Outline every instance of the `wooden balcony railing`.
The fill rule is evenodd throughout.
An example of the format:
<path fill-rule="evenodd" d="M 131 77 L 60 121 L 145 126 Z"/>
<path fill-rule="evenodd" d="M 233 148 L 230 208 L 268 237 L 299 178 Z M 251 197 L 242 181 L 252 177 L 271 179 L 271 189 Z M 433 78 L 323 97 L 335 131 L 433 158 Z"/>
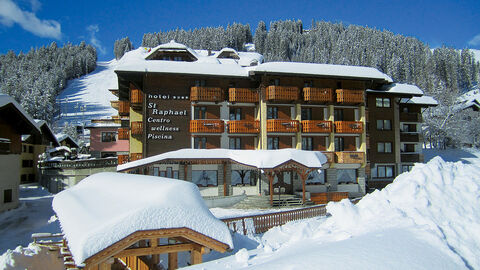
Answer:
<path fill-rule="evenodd" d="M 259 97 L 258 93 L 255 89 L 245 88 L 229 88 L 229 101 L 232 102 L 241 102 L 252 103 L 259 102 Z"/>
<path fill-rule="evenodd" d="M 403 122 L 422 122 L 422 115 L 419 113 L 402 113 L 404 112 L 400 113 L 400 121 Z"/>
<path fill-rule="evenodd" d="M 190 123 L 190 132 L 193 133 L 223 133 L 224 131 L 224 124 L 223 120 L 191 120 Z"/>
<path fill-rule="evenodd" d="M 141 106 L 143 103 L 143 94 L 141 90 L 137 89 L 131 89 L 130 92 L 130 101 L 132 106 L 141 107 Z"/>
<path fill-rule="evenodd" d="M 330 163 L 334 163 L 335 161 L 335 152 L 322 152 L 326 157 L 327 158 L 327 162 Z"/>
<path fill-rule="evenodd" d="M 129 140 L 129 129 L 127 128 L 119 128 L 118 131 L 118 139 L 121 140 Z"/>
<path fill-rule="evenodd" d="M 301 120 L 302 126 L 302 132 L 307 133 L 328 133 L 332 132 L 332 123 L 331 121 L 313 120 L 303 120 L 302 122 Z"/>
<path fill-rule="evenodd" d="M 125 155 L 119 155 L 117 156 L 118 160 L 118 165 L 124 164 L 129 162 L 129 158 L 128 154 L 123 154 Z"/>
<path fill-rule="evenodd" d="M 361 152 L 335 152 L 336 159 L 336 163 L 353 164 L 360 164 L 364 162 L 365 160 L 365 153 Z"/>
<path fill-rule="evenodd" d="M 111 103 L 111 107 L 117 110 L 119 109 L 119 101 L 117 100 L 112 100 Z"/>
<path fill-rule="evenodd" d="M 294 101 L 299 99 L 299 89 L 298 87 L 290 86 L 276 86 L 272 85 L 267 87 L 267 95 L 266 100 L 271 100 Z"/>
<path fill-rule="evenodd" d="M 324 103 L 333 102 L 333 90 L 330 88 L 320 88 L 306 87 L 303 90 L 304 101 L 315 102 Z"/>
<path fill-rule="evenodd" d="M 360 90 L 359 90 L 358 90 L 336 89 L 336 94 L 337 98 L 336 99 L 338 103 L 351 104 L 359 104 L 364 103 L 364 91 Z"/>
<path fill-rule="evenodd" d="M 131 153 L 130 156 L 130 161 L 133 161 L 142 159 L 143 157 L 142 153 Z"/>
<path fill-rule="evenodd" d="M 191 91 L 190 96 L 191 101 L 202 101 L 219 102 L 224 100 L 224 96 L 223 91 L 220 87 L 209 87 L 193 86 L 195 87 L 191 87 Z"/>
<path fill-rule="evenodd" d="M 131 132 L 132 136 L 137 135 L 142 135 L 143 133 L 143 122 L 141 121 L 133 121 L 135 122 L 131 122 Z"/>
<path fill-rule="evenodd" d="M 400 133 L 400 141 L 405 142 L 419 142 L 421 138 L 420 134 L 416 133 Z"/>
<path fill-rule="evenodd" d="M 299 121 L 295 120 L 281 119 L 270 119 L 268 120 L 267 121 L 267 132 L 291 133 L 298 132 L 299 130 Z"/>
<path fill-rule="evenodd" d="M 130 102 L 128 101 L 119 101 L 119 107 L 118 111 L 120 116 L 127 116 L 129 115 L 130 107 Z"/>
<path fill-rule="evenodd" d="M 338 133 L 348 133 L 361 134 L 363 131 L 363 122 L 355 121 L 335 121 L 335 132 Z"/>
<path fill-rule="evenodd" d="M 228 133 L 259 133 L 260 129 L 260 122 L 258 121 L 234 120 L 228 122 Z"/>

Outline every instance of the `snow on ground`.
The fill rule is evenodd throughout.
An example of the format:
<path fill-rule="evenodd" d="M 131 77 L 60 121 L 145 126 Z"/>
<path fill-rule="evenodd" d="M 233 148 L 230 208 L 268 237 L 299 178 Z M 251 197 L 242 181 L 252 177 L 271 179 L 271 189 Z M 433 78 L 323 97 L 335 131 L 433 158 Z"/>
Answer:
<path fill-rule="evenodd" d="M 91 73 L 69 82 L 68 86 L 63 90 L 57 98 L 57 105 L 60 109 L 60 113 L 55 124 L 58 127 L 62 127 L 66 123 L 78 124 L 93 119 L 109 117 L 117 114 L 117 111 L 111 107 L 110 101 L 118 99 L 107 89 L 116 89 L 118 86 L 117 78 L 114 70 L 117 66 L 117 60 L 113 60 L 106 62 L 97 62 L 97 68 Z"/>
<path fill-rule="evenodd" d="M 327 269 L 480 269 L 480 168 L 478 160 L 471 159 L 465 163 L 459 162 L 445 162 L 439 156 L 424 164 L 417 164 L 412 171 L 398 176 L 395 181 L 384 189 L 365 196 L 356 206 L 345 200 L 339 203 L 329 203 L 327 209 L 331 216 L 290 223 L 270 230 L 261 237 L 259 247 L 247 251 L 239 250 L 235 255 L 191 267 L 191 269 L 317 269 L 321 267 Z"/>

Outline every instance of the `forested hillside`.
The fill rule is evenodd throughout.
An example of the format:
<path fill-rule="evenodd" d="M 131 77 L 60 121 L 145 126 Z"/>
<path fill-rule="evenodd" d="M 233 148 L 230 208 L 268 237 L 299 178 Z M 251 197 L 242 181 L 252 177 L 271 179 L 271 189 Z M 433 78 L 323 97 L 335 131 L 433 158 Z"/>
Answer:
<path fill-rule="evenodd" d="M 208 49 L 217 50 L 227 46 L 239 50 L 245 50 L 245 43 L 254 42 L 256 51 L 264 55 L 266 61 L 287 61 L 367 66 L 374 67 L 389 75 L 397 82 L 415 84 L 425 91 L 427 95 L 434 96 L 441 105 L 424 113 L 426 138 L 431 139 L 433 144 L 438 141 L 444 142 L 449 137 L 452 144 L 470 143 L 480 125 L 478 117 L 471 121 L 464 120 L 469 118 L 462 112 L 455 111 L 453 105 L 459 95 L 478 84 L 479 70 L 479 63 L 475 61 L 474 55 L 468 49 L 458 50 L 447 47 L 436 48 L 432 50 L 429 46 L 418 39 L 367 27 L 339 23 L 319 22 L 314 21 L 307 31 L 301 21 L 276 21 L 270 23 L 268 29 L 264 22 L 259 23 L 252 38 L 249 25 L 235 24 L 225 27 L 211 27 L 189 30 L 178 29 L 173 31 L 144 34 L 142 46 L 153 47 L 173 39 L 195 49 Z"/>
<path fill-rule="evenodd" d="M 48 46 L 35 49 L 32 48 L 28 53 L 21 53 L 17 55 L 12 51 L 4 55 L 0 55 L 0 92 L 10 95 L 18 101 L 34 118 L 41 119 L 51 122 L 56 111 L 55 102 L 56 97 L 61 90 L 66 86 L 68 80 L 79 77 L 92 71 L 96 68 L 96 64 L 97 56 L 95 48 L 82 42 L 78 45 L 67 44 L 62 47 L 58 47 L 56 43 L 54 42 Z"/>

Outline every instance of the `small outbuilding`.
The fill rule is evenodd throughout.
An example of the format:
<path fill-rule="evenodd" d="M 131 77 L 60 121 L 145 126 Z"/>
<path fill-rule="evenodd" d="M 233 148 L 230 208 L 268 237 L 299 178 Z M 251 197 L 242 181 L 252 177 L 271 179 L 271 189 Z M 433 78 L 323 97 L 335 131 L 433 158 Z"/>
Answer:
<path fill-rule="evenodd" d="M 229 229 L 224 223 L 213 216 L 205 204 L 196 185 L 189 182 L 160 177 L 113 173 L 99 173 L 86 178 L 75 186 L 56 195 L 52 204 L 60 222 L 68 251 L 64 253 L 67 258 L 71 255 L 71 261 L 66 260 L 66 264 L 86 269 L 159 269 L 160 254 L 168 254 L 168 269 L 176 269 L 178 265 L 178 252 L 186 251 L 190 252 L 190 264 L 202 263 L 202 254 L 212 249 L 222 253 L 234 247 Z"/>

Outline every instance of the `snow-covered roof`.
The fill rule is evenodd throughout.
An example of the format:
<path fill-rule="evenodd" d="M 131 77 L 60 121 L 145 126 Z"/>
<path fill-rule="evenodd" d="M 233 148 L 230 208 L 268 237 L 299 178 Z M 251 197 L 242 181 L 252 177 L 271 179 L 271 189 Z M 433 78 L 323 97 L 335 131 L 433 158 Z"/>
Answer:
<path fill-rule="evenodd" d="M 219 149 L 182 149 L 173 151 L 142 159 L 127 163 L 117 166 L 117 171 L 123 171 L 153 163 L 166 160 L 177 159 L 228 159 L 241 164 L 262 169 L 271 169 L 279 166 L 289 161 L 294 161 L 307 167 L 312 168 L 321 168 L 323 164 L 327 162 L 327 159 L 324 154 L 318 151 L 309 151 L 293 149 L 267 150 L 241 150 Z"/>
<path fill-rule="evenodd" d="M 112 122 L 94 122 L 90 123 L 89 122 L 86 126 L 85 124 L 85 128 L 92 128 L 107 127 L 111 127 L 113 128 L 118 127 L 116 128 L 121 127 L 121 124 Z"/>
<path fill-rule="evenodd" d="M 367 92 L 374 93 L 386 93 L 393 94 L 406 95 L 421 96 L 424 94 L 422 90 L 416 86 L 408 84 L 393 83 L 383 87 L 382 89 L 367 89 Z"/>
<path fill-rule="evenodd" d="M 266 62 L 251 69 L 251 72 L 256 73 L 273 73 L 294 74 L 314 76 L 321 76 L 364 79 L 377 79 L 384 80 L 388 82 L 393 82 L 393 80 L 387 75 L 374 68 L 368 67 L 326 64 L 308 63 L 286 62 Z"/>
<path fill-rule="evenodd" d="M 215 218 L 208 209 L 203 200 L 196 185 L 189 182 L 167 178 L 141 175 L 114 173 L 100 173 L 89 176 L 73 187 L 57 194 L 53 199 L 52 206 L 58 217 L 70 250 L 77 265 L 81 264 L 88 258 L 137 231 L 186 227 L 226 244 L 233 248 L 233 244 L 229 229 L 223 222 Z"/>
<path fill-rule="evenodd" d="M 478 85 L 476 88 L 472 90 L 465 93 L 459 97 L 457 99 L 457 103 L 456 108 L 461 109 L 465 109 L 471 107 L 478 109 L 480 108 L 480 89 L 478 89 Z"/>
<path fill-rule="evenodd" d="M 10 104 L 14 106 L 23 116 L 30 125 L 40 133 L 40 130 L 33 118 L 24 110 L 22 106 L 17 103 L 11 96 L 4 94 L 0 94 L 0 108 L 1 108 Z"/>
<path fill-rule="evenodd" d="M 415 96 L 416 97 L 408 98 L 402 98 L 400 101 L 401 103 L 410 104 L 424 105 L 431 106 L 437 106 L 439 102 L 432 97 L 430 96 L 423 96 L 419 97 Z"/>

